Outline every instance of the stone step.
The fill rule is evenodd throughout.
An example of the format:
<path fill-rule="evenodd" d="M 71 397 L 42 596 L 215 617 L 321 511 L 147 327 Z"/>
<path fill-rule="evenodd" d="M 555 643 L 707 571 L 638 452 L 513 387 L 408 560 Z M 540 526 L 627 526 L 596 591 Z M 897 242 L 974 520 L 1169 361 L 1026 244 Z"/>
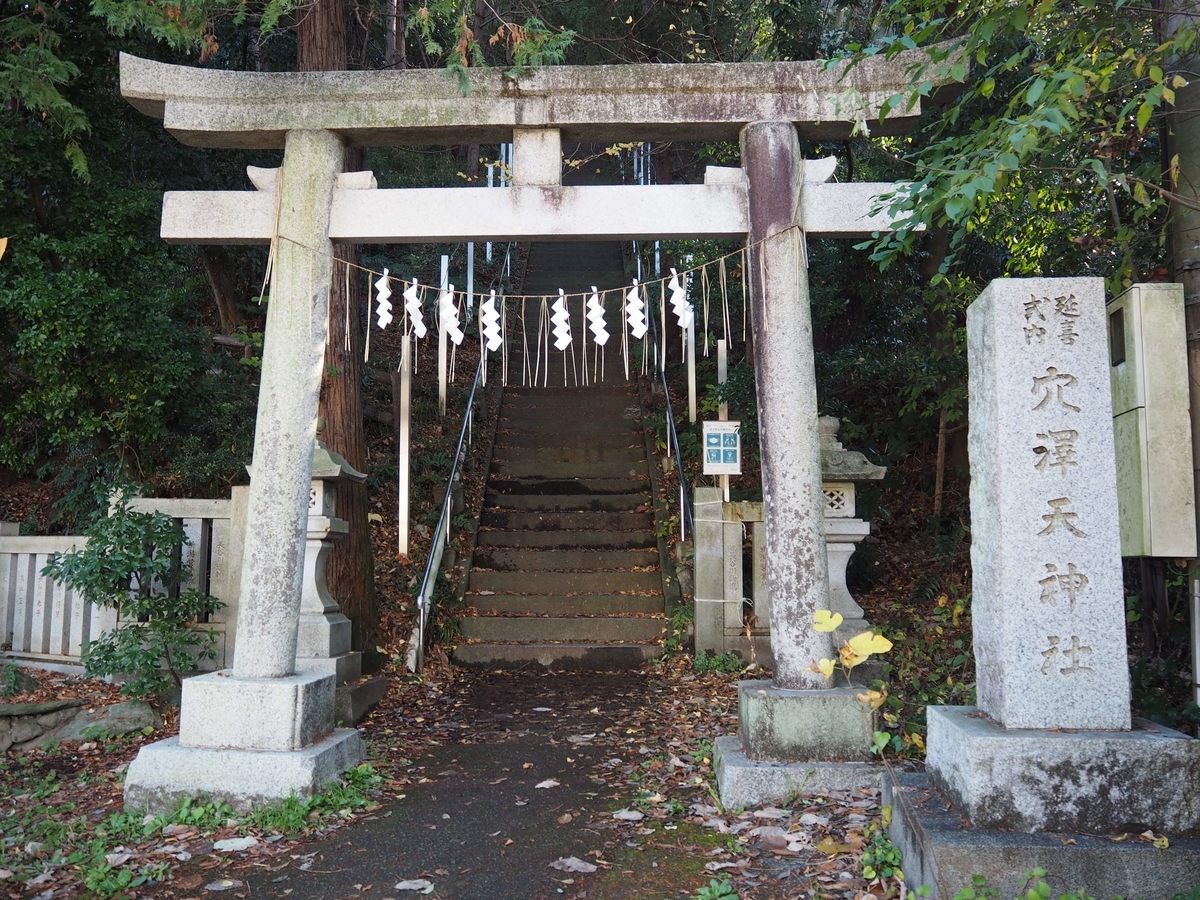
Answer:
<path fill-rule="evenodd" d="M 541 447 L 495 448 L 494 458 L 518 460 L 575 464 L 592 463 L 635 463 L 640 462 L 645 465 L 645 445 L 622 448 L 583 447 L 565 448 L 547 446 Z"/>
<path fill-rule="evenodd" d="M 476 548 L 473 556 L 472 571 L 486 570 L 506 572 L 561 571 L 625 571 L 634 567 L 657 568 L 660 562 L 657 550 L 536 550 Z"/>
<path fill-rule="evenodd" d="M 555 669 L 594 671 L 613 671 L 636 668 L 662 654 L 663 650 L 659 644 L 613 644 L 587 643 L 513 644 L 477 643 L 458 645 L 452 655 L 457 664 L 471 667 L 511 669 L 528 667 L 534 665 Z"/>
<path fill-rule="evenodd" d="M 549 617 L 527 616 L 475 616 L 458 619 L 459 633 L 463 639 L 493 642 L 527 642 L 578 641 L 596 642 L 609 641 L 634 642 L 658 640 L 667 626 L 666 617 Z"/>
<path fill-rule="evenodd" d="M 648 495 L 644 493 L 617 495 L 508 494 L 494 494 L 488 493 L 483 507 L 506 510 L 554 511 L 632 511 L 649 503 Z"/>
<path fill-rule="evenodd" d="M 516 495 L 577 495 L 600 496 L 634 494 L 642 494 L 648 497 L 649 484 L 648 480 L 622 479 L 596 479 L 574 478 L 563 479 L 527 478 L 503 478 L 493 477 L 488 484 L 489 490 L 499 496 Z"/>
<path fill-rule="evenodd" d="M 603 532 L 620 531 L 641 532 L 654 530 L 653 513 L 627 512 L 569 512 L 565 513 L 500 511 L 484 509 L 481 519 L 481 527 L 489 529 L 523 531 L 594 531 Z"/>
<path fill-rule="evenodd" d="M 644 459 L 640 462 L 565 462 L 493 457 L 491 472 L 496 475 L 518 477 L 540 477 L 558 479 L 573 477 L 596 478 L 648 478 L 647 464 Z"/>
<path fill-rule="evenodd" d="M 491 548 L 570 549 L 583 548 L 602 549 L 648 549 L 657 547 L 656 535 L 650 531 L 607 531 L 563 530 L 536 531 L 520 530 L 500 530 L 480 529 L 476 535 L 476 550 Z"/>
<path fill-rule="evenodd" d="M 665 606 L 662 595 L 540 595 L 468 594 L 465 599 L 467 606 L 481 613 L 490 612 L 536 616 L 546 615 L 565 616 L 604 616 L 646 614 L 662 614 Z"/>
<path fill-rule="evenodd" d="M 531 429 L 497 431 L 495 446 L 499 450 L 509 448 L 560 448 L 583 447 L 612 448 L 611 449 L 645 447 L 645 442 L 641 429 L 623 430 L 614 429 L 605 434 L 557 431 L 550 433 L 543 428 Z"/>
<path fill-rule="evenodd" d="M 595 392 L 587 390 L 572 396 L 539 394 L 531 394 L 518 397 L 511 397 L 506 394 L 502 404 L 501 415 L 509 415 L 544 411 L 601 410 L 610 411 L 616 415 L 629 411 L 639 411 L 640 401 L 637 394 L 616 394 Z"/>
<path fill-rule="evenodd" d="M 504 403 L 529 398 L 549 397 L 574 398 L 587 395 L 596 397 L 611 396 L 624 396 L 632 398 L 636 402 L 639 395 L 636 384 L 629 382 L 610 382 L 612 381 L 577 388 L 552 385 L 528 387 L 514 386 L 506 387 L 504 391 Z"/>
<path fill-rule="evenodd" d="M 663 586 L 659 572 L 491 572 L 472 570 L 469 580 L 469 592 L 491 591 L 498 593 L 544 594 L 607 594 L 627 592 L 650 593 L 660 592 Z"/>
<path fill-rule="evenodd" d="M 505 437 L 510 433 L 542 436 L 543 446 L 556 446 L 558 436 L 587 437 L 597 440 L 606 440 L 613 435 L 623 442 L 633 434 L 641 434 L 640 421 L 613 417 L 609 415 L 561 415 L 553 414 L 539 418 L 533 417 L 516 419 L 501 417 L 498 422 L 497 429 L 500 436 Z M 551 417 L 555 421 L 545 421 Z"/>

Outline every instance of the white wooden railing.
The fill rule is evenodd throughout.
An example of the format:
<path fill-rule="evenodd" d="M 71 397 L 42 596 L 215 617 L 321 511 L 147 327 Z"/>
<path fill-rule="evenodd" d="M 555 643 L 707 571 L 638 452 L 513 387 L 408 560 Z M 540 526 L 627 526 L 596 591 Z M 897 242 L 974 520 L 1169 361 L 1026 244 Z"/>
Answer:
<path fill-rule="evenodd" d="M 88 643 L 117 624 L 116 611 L 92 605 L 63 584 L 41 573 L 51 555 L 86 546 L 86 536 L 19 536 L 15 523 L 0 522 L 0 645 L 4 655 L 32 665 L 69 671 L 77 669 Z M 217 659 L 205 663 L 205 668 L 222 668 L 232 656 L 232 627 L 236 614 L 236 598 L 231 569 L 231 500 L 206 500 L 139 498 L 129 503 L 132 510 L 144 512 L 159 511 L 179 521 L 188 540 L 182 551 L 183 561 L 190 567 L 191 577 L 181 588 L 198 588 L 228 604 L 206 623 L 217 636 Z"/>

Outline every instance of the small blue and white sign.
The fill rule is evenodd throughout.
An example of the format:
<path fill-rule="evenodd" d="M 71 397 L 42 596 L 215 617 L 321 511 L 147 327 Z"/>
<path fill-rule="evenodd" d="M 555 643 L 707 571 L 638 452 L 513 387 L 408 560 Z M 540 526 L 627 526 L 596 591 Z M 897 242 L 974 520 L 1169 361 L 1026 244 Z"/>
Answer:
<path fill-rule="evenodd" d="M 704 421 L 703 426 L 703 475 L 741 475 L 741 465 L 740 422 L 728 421 Z"/>

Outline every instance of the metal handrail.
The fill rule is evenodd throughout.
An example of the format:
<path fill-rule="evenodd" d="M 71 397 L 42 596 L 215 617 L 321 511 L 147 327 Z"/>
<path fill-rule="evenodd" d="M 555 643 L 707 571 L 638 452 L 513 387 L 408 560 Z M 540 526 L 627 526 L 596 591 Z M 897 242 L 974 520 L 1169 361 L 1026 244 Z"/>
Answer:
<path fill-rule="evenodd" d="M 681 530 L 681 540 L 686 540 L 687 531 L 695 532 L 694 518 L 691 504 L 688 498 L 687 481 L 683 466 L 682 456 L 666 376 L 665 366 L 660 364 L 661 354 L 659 344 L 660 338 L 657 328 L 657 317 L 652 314 L 648 316 L 655 355 L 655 364 L 659 371 L 666 408 L 667 450 L 671 454 L 673 443 L 680 488 Z"/>
<path fill-rule="evenodd" d="M 467 402 L 462 426 L 434 534 L 434 538 L 417 598 L 417 627 L 415 633 L 415 645 L 410 645 L 407 662 L 410 671 L 419 671 L 423 667 L 427 621 L 432 609 L 432 597 L 436 578 L 439 573 L 443 550 L 449 537 L 450 520 L 449 511 L 451 507 L 453 484 L 460 467 L 464 446 L 471 444 L 472 424 L 476 392 L 480 383 L 484 363 L 482 355 Z"/>

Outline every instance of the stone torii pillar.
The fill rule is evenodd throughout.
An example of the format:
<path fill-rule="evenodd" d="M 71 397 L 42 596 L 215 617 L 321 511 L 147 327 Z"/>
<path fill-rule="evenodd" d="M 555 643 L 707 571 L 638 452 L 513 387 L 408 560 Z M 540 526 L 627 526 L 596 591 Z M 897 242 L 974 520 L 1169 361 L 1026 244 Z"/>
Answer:
<path fill-rule="evenodd" d="M 716 739 L 716 771 L 722 802 L 731 808 L 754 805 L 786 796 L 802 785 L 805 790 L 852 789 L 879 782 L 878 768 L 866 761 L 874 730 L 874 712 L 857 698 L 859 688 L 832 684 L 813 665 L 835 654 L 831 635 L 813 629 L 814 613 L 830 607 L 814 354 L 804 224 L 805 161 L 801 155 L 796 131 L 791 122 L 761 121 L 747 124 L 740 134 L 742 161 L 748 182 L 749 232 L 748 275 L 751 293 L 767 551 L 773 681 L 752 680 L 739 683 L 739 736 Z M 865 216 L 870 208 L 843 196 L 845 216 Z M 819 184 L 831 174 L 831 168 L 806 181 Z M 808 162 L 814 169 L 827 161 Z"/>
<path fill-rule="evenodd" d="M 334 728 L 335 673 L 296 672 L 297 640 L 318 402 L 326 341 L 332 246 L 327 235 L 335 181 L 342 166 L 344 142 L 326 130 L 291 130 L 286 137 L 284 161 L 277 180 L 278 233 L 265 332 L 252 478 L 249 493 L 235 656 L 232 670 L 188 678 L 183 685 L 179 736 L 143 748 L 128 769 L 125 791 L 126 804 L 135 809 L 169 810 L 186 799 L 205 791 L 241 809 L 294 795 L 309 796 L 365 756 L 359 731 Z"/>

